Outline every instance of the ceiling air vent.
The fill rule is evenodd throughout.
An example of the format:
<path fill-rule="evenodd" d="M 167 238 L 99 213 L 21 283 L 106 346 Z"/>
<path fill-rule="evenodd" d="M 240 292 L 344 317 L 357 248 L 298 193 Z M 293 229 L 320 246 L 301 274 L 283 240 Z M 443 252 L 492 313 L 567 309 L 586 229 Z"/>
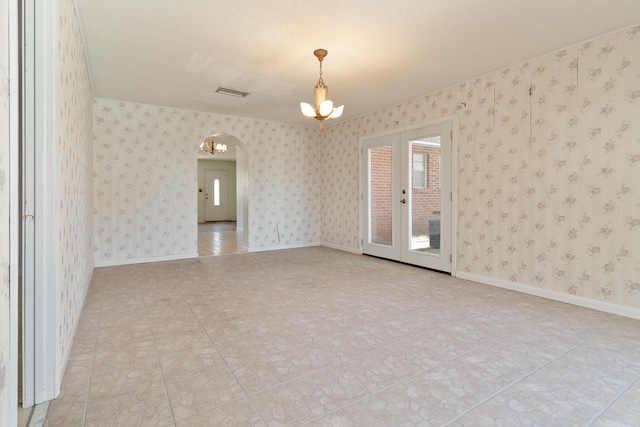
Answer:
<path fill-rule="evenodd" d="M 231 89 L 229 88 L 219 87 L 215 92 L 220 94 L 238 97 L 245 97 L 250 94 L 247 92 Z"/>

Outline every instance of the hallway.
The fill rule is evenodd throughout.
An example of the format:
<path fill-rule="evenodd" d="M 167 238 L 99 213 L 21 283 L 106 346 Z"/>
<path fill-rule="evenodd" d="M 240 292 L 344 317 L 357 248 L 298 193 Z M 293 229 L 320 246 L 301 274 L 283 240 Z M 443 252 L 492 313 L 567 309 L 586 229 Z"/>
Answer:
<path fill-rule="evenodd" d="M 243 244 L 244 240 L 244 236 L 243 231 L 236 229 L 236 222 L 232 221 L 221 221 L 219 222 L 208 222 L 198 224 L 198 252 L 200 257 L 216 255 L 222 255 L 244 253 L 248 251 L 246 246 Z"/>

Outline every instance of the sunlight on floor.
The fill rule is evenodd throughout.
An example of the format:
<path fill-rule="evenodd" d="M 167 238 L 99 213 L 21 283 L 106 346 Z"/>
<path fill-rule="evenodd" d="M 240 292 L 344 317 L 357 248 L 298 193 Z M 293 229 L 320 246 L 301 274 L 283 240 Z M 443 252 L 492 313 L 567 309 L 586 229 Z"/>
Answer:
<path fill-rule="evenodd" d="M 243 245 L 244 237 L 242 230 L 236 230 L 236 222 L 226 221 L 210 222 L 198 224 L 198 252 L 200 257 L 206 256 L 241 253 L 248 252 L 247 247 Z"/>

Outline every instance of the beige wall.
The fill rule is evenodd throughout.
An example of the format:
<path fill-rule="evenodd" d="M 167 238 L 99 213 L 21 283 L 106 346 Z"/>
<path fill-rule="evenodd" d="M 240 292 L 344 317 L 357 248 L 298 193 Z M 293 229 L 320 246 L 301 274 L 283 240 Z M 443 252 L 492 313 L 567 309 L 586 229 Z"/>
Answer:
<path fill-rule="evenodd" d="M 357 250 L 359 242 L 359 138 L 451 116 L 457 120 L 457 187 L 456 248 L 458 273 L 484 281 L 519 285 L 552 293 L 640 309 L 640 119 L 640 28 L 636 27 L 571 47 L 438 92 L 419 97 L 325 129 L 323 149 L 323 242 Z"/>

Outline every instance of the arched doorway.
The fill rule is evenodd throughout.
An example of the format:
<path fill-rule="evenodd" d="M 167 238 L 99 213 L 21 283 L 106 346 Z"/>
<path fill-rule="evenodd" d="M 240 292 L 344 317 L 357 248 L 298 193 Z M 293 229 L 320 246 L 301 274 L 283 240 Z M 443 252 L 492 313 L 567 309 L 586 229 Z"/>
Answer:
<path fill-rule="evenodd" d="M 198 153 L 198 250 L 199 256 L 207 256 L 248 252 L 248 187 L 249 181 L 247 152 L 246 147 L 237 137 L 223 133 L 212 135 L 218 143 L 226 144 L 227 152 L 213 155 Z"/>

